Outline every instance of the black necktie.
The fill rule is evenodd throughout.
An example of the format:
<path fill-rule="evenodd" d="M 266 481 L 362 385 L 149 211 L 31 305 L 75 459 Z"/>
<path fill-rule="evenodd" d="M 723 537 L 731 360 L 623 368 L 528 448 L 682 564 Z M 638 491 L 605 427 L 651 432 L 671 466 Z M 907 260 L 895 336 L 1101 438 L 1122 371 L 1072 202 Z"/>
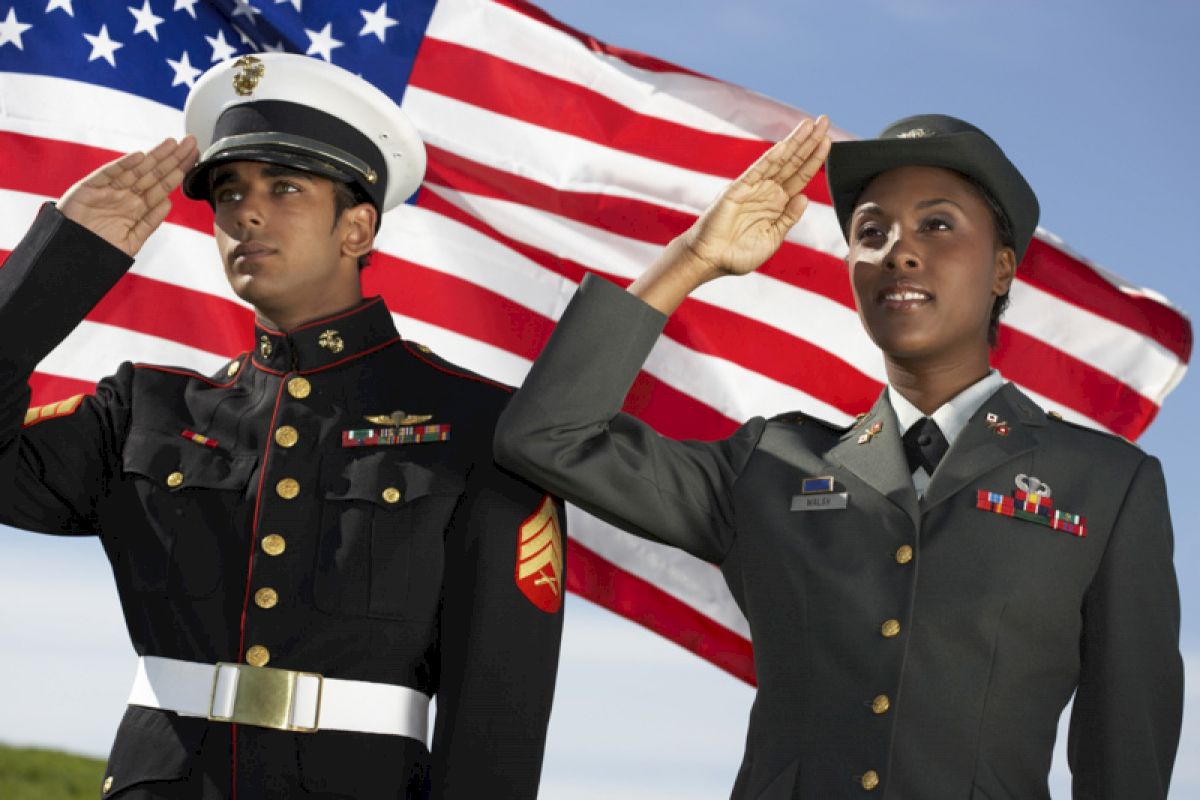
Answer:
<path fill-rule="evenodd" d="M 923 467 L 927 475 L 932 476 L 938 464 L 948 449 L 949 445 L 944 435 L 933 419 L 926 417 L 912 425 L 903 437 L 904 449 L 911 471 L 915 472 L 918 467 Z"/>

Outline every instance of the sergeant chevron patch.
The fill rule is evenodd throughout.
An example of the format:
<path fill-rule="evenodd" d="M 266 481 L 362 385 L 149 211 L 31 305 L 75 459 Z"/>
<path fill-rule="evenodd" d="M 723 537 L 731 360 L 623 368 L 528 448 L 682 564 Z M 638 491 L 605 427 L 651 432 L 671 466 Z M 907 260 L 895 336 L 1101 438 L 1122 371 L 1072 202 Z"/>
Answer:
<path fill-rule="evenodd" d="M 560 526 L 555 504 L 551 496 L 545 495 L 534 514 L 520 525 L 516 569 L 516 582 L 520 590 L 537 608 L 548 613 L 556 613 L 562 606 L 563 553 Z"/>
<path fill-rule="evenodd" d="M 24 418 L 23 427 L 27 428 L 31 426 L 47 420 L 72 414 L 78 409 L 85 397 L 85 394 L 79 394 L 62 401 L 28 409 Z"/>

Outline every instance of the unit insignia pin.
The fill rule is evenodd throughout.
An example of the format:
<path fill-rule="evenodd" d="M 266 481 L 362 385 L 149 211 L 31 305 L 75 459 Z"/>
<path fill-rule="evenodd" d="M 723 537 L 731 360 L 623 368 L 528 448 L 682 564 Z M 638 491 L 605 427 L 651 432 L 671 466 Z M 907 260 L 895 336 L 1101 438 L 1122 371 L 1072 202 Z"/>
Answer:
<path fill-rule="evenodd" d="M 240 70 L 233 76 L 233 87 L 239 96 L 247 96 L 251 95 L 265 73 L 265 67 L 260 59 L 252 55 L 244 55 L 235 62 L 234 66 Z"/>
<path fill-rule="evenodd" d="M 273 351 L 273 346 L 270 339 L 267 335 L 262 335 L 259 344 L 259 351 L 262 358 L 269 359 Z"/>
<path fill-rule="evenodd" d="M 328 350 L 335 354 L 342 352 L 344 349 L 344 343 L 337 330 L 329 329 L 322 332 L 319 337 L 318 342 L 319 346 Z"/>
<path fill-rule="evenodd" d="M 1006 421 L 1000 420 L 996 414 L 989 412 L 986 416 L 986 421 L 989 428 L 996 436 L 1007 436 L 1010 431 L 1009 425 Z"/>
<path fill-rule="evenodd" d="M 879 421 L 876 421 L 863 433 L 857 438 L 857 444 L 861 445 L 869 442 L 883 430 L 883 423 Z"/>

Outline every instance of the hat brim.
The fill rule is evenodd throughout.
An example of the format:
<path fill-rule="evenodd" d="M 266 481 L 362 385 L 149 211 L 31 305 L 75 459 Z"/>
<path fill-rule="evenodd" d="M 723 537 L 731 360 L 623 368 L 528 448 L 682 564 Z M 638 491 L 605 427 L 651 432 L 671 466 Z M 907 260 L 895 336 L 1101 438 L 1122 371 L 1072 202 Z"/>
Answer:
<path fill-rule="evenodd" d="M 972 178 L 986 188 L 1003 210 L 1012 226 L 1014 235 L 1014 248 L 1018 261 L 1022 258 L 1036 228 L 1039 210 L 1036 196 L 1026 180 L 991 139 L 974 131 L 915 138 L 892 138 L 835 142 L 831 148 L 826 169 L 831 198 L 843 234 L 848 236 L 849 224 L 859 197 L 873 178 L 888 170 L 903 166 L 933 166 L 952 170 Z"/>
<path fill-rule="evenodd" d="M 334 164 L 306 153 L 285 151 L 275 147 L 231 147 L 212 156 L 194 167 L 185 178 L 182 189 L 189 198 L 210 200 L 210 176 L 213 169 L 224 164 L 240 161 L 262 162 L 280 165 L 340 182 L 353 184 L 358 176 L 349 170 L 340 168 Z"/>

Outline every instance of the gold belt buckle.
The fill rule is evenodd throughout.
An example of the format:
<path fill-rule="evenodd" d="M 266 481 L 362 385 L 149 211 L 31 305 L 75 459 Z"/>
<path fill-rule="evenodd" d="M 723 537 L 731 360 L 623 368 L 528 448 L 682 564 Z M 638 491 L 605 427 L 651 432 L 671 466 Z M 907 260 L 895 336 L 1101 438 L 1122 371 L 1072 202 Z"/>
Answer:
<path fill-rule="evenodd" d="M 279 730 L 310 733 L 318 730 L 321 698 L 323 691 L 323 676 L 318 674 L 266 667 L 220 662 L 215 665 L 208 720 L 249 725 Z M 298 725 L 291 720 L 298 680 L 302 677 L 315 678 L 318 682 L 316 718 L 312 726 Z M 218 682 L 222 668 L 232 668 L 238 673 L 231 713 L 228 717 L 213 714 Z"/>

